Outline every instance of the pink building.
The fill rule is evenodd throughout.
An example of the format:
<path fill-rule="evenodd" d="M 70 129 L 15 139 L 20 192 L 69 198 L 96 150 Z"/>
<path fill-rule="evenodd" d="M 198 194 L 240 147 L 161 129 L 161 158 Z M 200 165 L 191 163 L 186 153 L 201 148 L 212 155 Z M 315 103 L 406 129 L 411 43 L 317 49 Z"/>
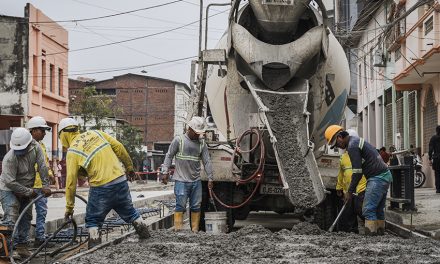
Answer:
<path fill-rule="evenodd" d="M 56 157 L 58 151 L 57 124 L 60 119 L 66 117 L 68 113 L 68 32 L 31 4 L 27 4 L 25 8 L 25 18 L 18 17 L 0 16 L 0 33 L 2 37 L 0 43 L 0 97 L 0 133 L 3 129 L 3 134 L 7 134 L 11 128 L 25 125 L 26 121 L 33 116 L 43 116 L 52 128 L 52 132 L 46 136 L 45 141 L 49 153 Z M 3 152 L 7 150 L 6 145 L 3 150 L 0 146 L 0 160 Z M 6 143 L 0 142 L 1 145 Z"/>

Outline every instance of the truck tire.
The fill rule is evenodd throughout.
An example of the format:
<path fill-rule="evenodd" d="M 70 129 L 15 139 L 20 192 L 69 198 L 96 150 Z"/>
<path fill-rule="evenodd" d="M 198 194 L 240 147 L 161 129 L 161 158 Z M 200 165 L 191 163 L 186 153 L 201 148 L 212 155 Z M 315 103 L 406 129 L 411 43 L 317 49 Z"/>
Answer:
<path fill-rule="evenodd" d="M 317 224 L 320 228 L 324 230 L 328 230 L 333 223 L 337 215 L 336 213 L 337 209 L 337 204 L 338 202 L 336 194 L 333 190 L 332 193 L 327 195 L 325 199 L 322 203 L 315 207 L 314 214 L 314 218 L 313 223 Z"/>

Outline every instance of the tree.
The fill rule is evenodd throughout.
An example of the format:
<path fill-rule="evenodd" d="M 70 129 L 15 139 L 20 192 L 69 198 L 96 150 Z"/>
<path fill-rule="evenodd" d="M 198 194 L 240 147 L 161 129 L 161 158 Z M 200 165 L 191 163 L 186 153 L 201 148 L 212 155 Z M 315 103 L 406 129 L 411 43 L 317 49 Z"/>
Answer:
<path fill-rule="evenodd" d="M 113 100 L 110 96 L 103 94 L 99 94 L 96 90 L 95 86 L 86 86 L 80 93 L 77 100 L 72 103 L 70 110 L 72 114 L 80 116 L 83 120 L 83 125 L 80 129 L 84 132 L 89 123 L 91 124 L 90 129 L 101 129 L 109 124 L 106 123 L 106 118 L 111 117 L 115 117 L 119 110 L 111 107 Z"/>
<path fill-rule="evenodd" d="M 135 169 L 140 167 L 142 163 L 143 157 L 142 147 L 143 139 L 142 135 L 139 129 L 129 124 L 126 124 L 118 128 L 120 129 L 117 134 L 117 139 L 124 145 L 127 151 L 132 159 Z"/>

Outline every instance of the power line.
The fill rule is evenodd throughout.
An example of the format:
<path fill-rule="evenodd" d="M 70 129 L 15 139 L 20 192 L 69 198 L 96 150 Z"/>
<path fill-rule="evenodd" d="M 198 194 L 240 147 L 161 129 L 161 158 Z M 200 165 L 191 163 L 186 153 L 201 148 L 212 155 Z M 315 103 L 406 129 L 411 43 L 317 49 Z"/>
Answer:
<path fill-rule="evenodd" d="M 169 63 L 187 60 L 197 58 L 197 56 L 189 56 L 191 57 L 187 57 L 171 60 L 155 63 L 148 64 L 135 66 L 126 67 L 118 68 L 112 68 L 108 70 L 100 70 L 88 72 L 81 72 L 70 74 L 64 74 L 60 76 L 77 76 L 95 74 L 124 71 L 129 70 L 143 68 L 155 66 Z M 28 77 L 50 77 L 50 75 L 32 75 Z"/>
<path fill-rule="evenodd" d="M 49 56 L 54 55 L 68 53 L 86 50 L 104 47 L 123 43 L 129 42 L 146 38 L 163 34 L 177 30 L 200 22 L 197 20 L 192 22 L 191 22 L 175 28 L 154 33 L 142 36 L 133 38 L 120 41 L 116 41 L 108 43 L 92 46 L 81 48 L 65 51 L 58 52 L 48 53 L 44 56 Z M 208 16 L 212 17 L 223 13 L 229 10 L 227 10 Z M 0 62 L 2 60 L 17 60 L 14 58 L 0 58 Z M 44 55 L 42 55 L 36 55 L 36 57 L 40 57 Z"/>
<path fill-rule="evenodd" d="M 33 21 L 28 23 L 32 23 L 37 24 L 56 23 L 68 23 L 66 22 L 74 23 L 86 21 L 96 20 L 101 19 L 113 17 L 132 13 L 147 10 L 156 8 L 172 4 L 179 2 L 181 2 L 184 0 L 176 0 L 174 1 L 173 1 L 148 7 L 138 9 L 122 12 L 117 13 L 109 15 L 102 16 L 89 18 L 79 19 L 60 20 L 52 21 Z"/>

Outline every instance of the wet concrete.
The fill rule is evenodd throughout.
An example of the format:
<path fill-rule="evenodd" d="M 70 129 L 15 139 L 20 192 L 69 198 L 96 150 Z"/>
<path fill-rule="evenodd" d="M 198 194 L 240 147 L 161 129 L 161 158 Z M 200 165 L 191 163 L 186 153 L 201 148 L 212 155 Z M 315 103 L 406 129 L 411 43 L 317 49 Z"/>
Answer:
<path fill-rule="evenodd" d="M 341 233 L 329 233 L 321 230 L 316 226 L 306 223 L 302 223 L 290 230 L 284 229 L 277 232 L 272 232 L 259 225 L 249 225 L 233 233 L 214 235 L 201 232 L 195 235 L 189 231 L 176 232 L 169 230 L 151 231 L 152 238 L 144 240 L 138 240 L 135 235 L 117 245 L 101 249 L 90 254 L 69 262 L 70 263 L 199 263 L 303 263 L 362 263 L 438 263 L 440 256 L 440 242 L 429 239 L 403 239 L 390 235 L 379 237 L 366 237 L 361 235 Z"/>
<path fill-rule="evenodd" d="M 310 164 L 306 162 L 305 154 L 307 153 L 307 140 L 305 120 L 303 113 L 304 102 L 304 98 L 298 95 L 293 95 L 260 93 L 259 95 L 264 103 L 270 110 L 267 114 L 269 122 L 277 139 L 277 145 L 278 151 L 281 161 L 281 165 L 284 170 L 284 174 L 289 187 L 290 200 L 294 206 L 302 208 L 313 208 L 317 203 L 317 199 L 311 178 L 311 173 L 315 170 L 307 168 Z"/>

